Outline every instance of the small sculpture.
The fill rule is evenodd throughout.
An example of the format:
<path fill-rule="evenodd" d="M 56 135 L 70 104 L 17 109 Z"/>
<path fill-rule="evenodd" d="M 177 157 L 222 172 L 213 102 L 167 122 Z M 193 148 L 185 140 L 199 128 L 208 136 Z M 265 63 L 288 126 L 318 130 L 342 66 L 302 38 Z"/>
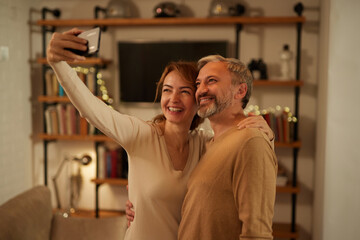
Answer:
<path fill-rule="evenodd" d="M 251 71 L 253 76 L 254 80 L 266 80 L 268 79 L 267 72 L 267 67 L 263 60 L 261 58 L 258 60 L 252 59 L 250 63 L 248 65 L 249 70 Z"/>
<path fill-rule="evenodd" d="M 169 2 L 162 2 L 155 6 L 154 11 L 154 17 L 158 18 L 163 17 L 176 17 L 180 12 L 180 11 L 175 3 Z"/>
<path fill-rule="evenodd" d="M 106 8 L 106 17 L 109 18 L 127 18 L 132 17 L 132 13 L 131 4 L 130 0 L 111 0 L 108 4 Z"/>

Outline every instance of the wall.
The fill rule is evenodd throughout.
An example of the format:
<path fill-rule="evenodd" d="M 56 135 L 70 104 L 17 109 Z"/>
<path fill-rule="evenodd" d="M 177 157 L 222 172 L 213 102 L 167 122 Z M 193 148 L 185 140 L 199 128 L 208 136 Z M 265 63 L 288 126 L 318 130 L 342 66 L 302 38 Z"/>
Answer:
<path fill-rule="evenodd" d="M 359 78 L 360 74 L 360 50 L 356 46 L 360 40 L 360 35 L 358 31 L 354 31 L 353 24 L 360 22 L 360 18 L 357 12 L 360 6 L 360 2 L 355 0 L 336 1 L 332 0 L 325 0 L 321 2 L 323 7 L 324 30 L 321 35 L 325 45 L 321 48 L 321 60 L 322 72 L 320 80 L 319 108 L 326 105 L 326 109 L 319 113 L 317 147 L 317 173 L 314 220 L 314 239 L 358 239 L 360 234 L 359 223 L 360 209 L 359 205 L 360 199 L 360 189 L 357 185 L 360 181 L 358 171 L 360 167 L 360 150 L 356 146 L 360 129 L 355 120 L 360 118 L 360 113 L 356 105 L 360 100 L 358 92 L 360 88 Z"/>
<path fill-rule="evenodd" d="M 314 201 L 313 224 L 313 239 L 323 239 L 323 224 L 324 208 L 323 204 L 324 200 L 324 183 L 325 161 L 327 137 L 327 130 L 326 126 L 327 118 L 322 116 L 327 116 L 327 111 L 328 107 L 327 103 L 328 97 L 328 69 L 329 57 L 328 53 L 329 47 L 329 24 L 330 4 L 328 0 L 321 1 L 321 24 L 320 28 L 319 49 L 319 72 L 318 105 L 317 117 L 318 116 L 316 135 L 316 157 L 315 166 L 314 187 Z"/>
<path fill-rule="evenodd" d="M 302 63 L 301 78 L 305 81 L 305 85 L 301 90 L 300 113 L 300 136 L 303 142 L 303 146 L 300 151 L 298 166 L 301 190 L 298 199 L 297 221 L 300 225 L 301 239 L 310 239 L 312 231 L 312 212 L 315 151 L 315 127 L 316 121 L 318 44 L 319 26 L 319 1 L 303 1 L 306 7 L 304 14 L 308 20 L 304 26 L 302 50 Z M 136 107 L 119 103 L 116 43 L 118 40 L 147 39 L 165 40 L 180 39 L 199 39 L 230 40 L 231 48 L 234 49 L 235 30 L 232 26 L 194 27 L 179 27 L 174 28 L 168 27 L 126 27 L 118 30 L 110 29 L 102 35 L 101 51 L 100 55 L 114 60 L 114 64 L 104 71 L 104 76 L 111 94 L 116 101 L 116 106 L 119 111 L 137 116 L 144 119 L 149 119 L 158 112 L 157 106 Z M 27 119 L 32 119 L 32 127 L 26 119 L 28 130 L 24 131 L 20 142 L 29 139 L 22 149 L 30 148 L 24 156 L 16 158 L 26 166 L 21 170 L 26 172 L 22 189 L 38 184 L 43 184 L 43 147 L 41 141 L 34 139 L 32 149 L 29 137 L 31 133 L 37 134 L 42 128 L 40 105 L 33 100 L 32 117 L 29 112 L 30 106 L 28 99 L 30 95 L 34 98 L 41 93 L 40 84 L 40 65 L 32 64 L 31 72 L 22 71 L 23 76 L 22 89 L 28 94 L 23 103 L 28 112 Z M 241 35 L 240 58 L 246 63 L 252 58 L 263 58 L 268 65 L 269 73 L 274 79 L 279 73 L 279 53 L 284 43 L 289 43 L 291 49 L 295 50 L 295 31 L 293 26 L 270 26 L 265 28 L 261 26 L 245 27 Z M 63 19 L 72 18 L 93 18 L 93 7 L 97 5 L 105 7 L 108 1 L 62 0 L 34 1 L 37 10 L 45 6 L 51 8 L 56 7 L 61 9 Z M 93 143 L 80 142 L 70 143 L 63 142 L 58 144 L 53 143 L 49 144 L 49 165 L 48 180 L 50 188 L 52 188 L 51 178 L 55 173 L 61 161 L 67 156 L 78 156 L 84 153 L 94 156 Z M 282 16 L 295 15 L 292 10 L 297 0 L 278 0 L 277 4 L 264 0 L 254 2 L 249 0 L 245 4 L 248 10 L 248 15 Z M 293 92 L 288 89 L 276 90 L 270 94 L 260 89 L 255 91 L 254 96 L 251 103 L 260 105 L 264 107 L 273 106 L 281 102 L 293 108 Z M 105 185 L 100 188 L 100 207 L 107 209 L 123 209 L 126 198 L 126 190 L 122 187 L 110 187 Z M 94 163 L 82 169 L 84 176 L 82 197 L 79 203 L 79 207 L 90 209 L 94 207 L 94 186 L 89 180 L 95 174 Z M 207 17 L 210 0 L 173 1 L 189 9 L 195 17 Z M 284 194 L 277 197 L 275 221 L 290 222 L 290 195 Z M 30 51 L 29 55 L 33 59 L 41 53 L 39 27 L 33 25 L 30 37 L 30 47 L 25 45 L 25 52 Z M 149 18 L 153 17 L 152 9 L 160 1 L 154 0 L 133 0 L 137 8 L 137 13 L 140 17 Z M 65 194 L 68 187 L 67 177 L 71 170 L 68 166 L 59 178 L 65 182 L 61 186 L 63 204 L 68 204 L 69 197 Z M 291 151 L 278 149 L 277 153 L 281 162 L 290 170 L 292 170 Z M 2 176 L 7 179 L 11 179 L 9 166 Z M 33 21 L 40 18 L 39 14 L 33 14 Z M 4 198 L 9 198 L 12 194 L 6 193 Z M 24 127 L 23 123 L 19 120 L 18 126 Z M 30 73 L 32 77 L 32 88 L 29 79 Z M 22 23 L 22 27 L 26 28 L 26 24 Z M 15 137 L 7 132 L 7 136 Z M 55 206 L 55 199 L 53 194 L 53 203 Z M 29 15 L 27 8 L 25 16 Z M 58 31 L 65 31 L 59 27 Z M 17 86 L 13 90 L 19 91 Z M 1 189 L 1 194 L 6 192 Z M 27 34 L 23 39 L 28 38 Z"/>
<path fill-rule="evenodd" d="M 36 1 L 22 1 L 0 0 L 0 46 L 8 48 L 9 59 L 0 61 L 0 204 L 19 193 L 30 188 L 33 185 L 32 180 L 32 156 L 33 152 L 31 134 L 32 130 L 31 115 L 31 104 L 30 100 L 31 88 L 29 58 L 30 60 L 29 33 L 28 21 L 30 8 L 35 5 Z"/>

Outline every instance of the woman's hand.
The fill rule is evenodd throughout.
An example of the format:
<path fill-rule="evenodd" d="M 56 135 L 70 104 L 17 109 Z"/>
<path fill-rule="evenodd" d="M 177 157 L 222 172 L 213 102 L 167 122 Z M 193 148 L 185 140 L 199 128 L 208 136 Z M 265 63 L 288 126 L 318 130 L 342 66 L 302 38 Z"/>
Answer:
<path fill-rule="evenodd" d="M 64 61 L 73 62 L 85 60 L 86 58 L 82 56 L 77 55 L 74 53 L 65 49 L 67 48 L 74 49 L 82 51 L 86 51 L 87 47 L 87 40 L 78 37 L 76 36 L 84 31 L 75 28 L 70 30 L 63 33 L 56 33 L 58 32 L 53 33 L 52 37 L 49 43 L 47 50 L 47 59 L 49 63 L 55 63 L 60 61 Z"/>
<path fill-rule="evenodd" d="M 133 223 L 135 212 L 131 209 L 133 209 L 133 205 L 128 199 L 126 203 L 126 208 L 125 213 L 126 211 L 126 217 L 128 221 L 127 222 L 127 227 L 130 227 L 131 223 L 132 221 Z M 126 187 L 128 192 L 128 185 Z"/>
<path fill-rule="evenodd" d="M 126 203 L 126 208 L 125 213 L 126 211 L 126 217 L 128 221 L 127 224 L 128 228 L 129 226 L 130 228 L 131 222 L 133 222 L 135 213 L 132 209 L 133 207 L 133 205 L 128 199 Z"/>
<path fill-rule="evenodd" d="M 272 130 L 267 123 L 263 117 L 258 115 L 254 115 L 250 113 L 249 112 L 249 117 L 248 117 L 240 122 L 237 126 L 238 126 L 238 129 L 249 128 L 258 128 L 262 131 L 268 136 L 270 141 L 273 141 L 275 136 Z"/>

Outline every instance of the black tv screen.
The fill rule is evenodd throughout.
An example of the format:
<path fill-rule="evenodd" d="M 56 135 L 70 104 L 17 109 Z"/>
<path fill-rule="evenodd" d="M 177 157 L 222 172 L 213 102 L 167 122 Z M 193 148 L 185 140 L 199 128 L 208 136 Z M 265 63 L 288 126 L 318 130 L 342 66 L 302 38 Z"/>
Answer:
<path fill-rule="evenodd" d="M 188 41 L 166 42 L 145 42 L 138 41 L 126 42 L 118 42 L 118 46 L 120 87 L 120 100 L 123 102 L 154 102 L 156 87 L 156 83 L 158 82 L 165 67 L 170 61 L 176 61 L 180 60 L 187 61 L 196 61 L 207 55 L 214 54 L 219 54 L 227 58 L 228 48 L 228 41 Z"/>

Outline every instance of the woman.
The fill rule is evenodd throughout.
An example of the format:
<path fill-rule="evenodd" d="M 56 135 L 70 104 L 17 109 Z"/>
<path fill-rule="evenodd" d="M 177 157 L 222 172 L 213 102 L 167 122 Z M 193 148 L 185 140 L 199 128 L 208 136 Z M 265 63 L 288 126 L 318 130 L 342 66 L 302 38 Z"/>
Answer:
<path fill-rule="evenodd" d="M 195 80 L 197 76 L 196 66 L 192 63 L 181 62 L 171 63 L 166 67 L 158 84 L 157 93 L 161 95 L 161 107 L 163 114 L 158 116 L 151 122 L 146 122 L 134 117 L 122 114 L 110 108 L 90 92 L 78 77 L 76 73 L 65 61 L 78 61 L 84 58 L 64 49 L 69 48 L 80 50 L 86 50 L 86 41 L 75 36 L 82 31 L 74 29 L 62 34 L 54 32 L 47 51 L 47 59 L 53 69 L 71 101 L 83 117 L 105 134 L 121 145 L 127 151 L 129 164 L 129 200 L 133 203 L 137 215 L 131 226 L 127 231 L 125 239 L 176 239 L 180 218 L 182 202 L 185 194 L 188 177 L 198 162 L 205 148 L 205 144 L 208 139 L 203 132 L 196 129 L 201 120 L 196 115 L 197 108 L 195 98 Z M 270 130 L 263 119 L 264 124 L 260 121 L 266 132 Z"/>

